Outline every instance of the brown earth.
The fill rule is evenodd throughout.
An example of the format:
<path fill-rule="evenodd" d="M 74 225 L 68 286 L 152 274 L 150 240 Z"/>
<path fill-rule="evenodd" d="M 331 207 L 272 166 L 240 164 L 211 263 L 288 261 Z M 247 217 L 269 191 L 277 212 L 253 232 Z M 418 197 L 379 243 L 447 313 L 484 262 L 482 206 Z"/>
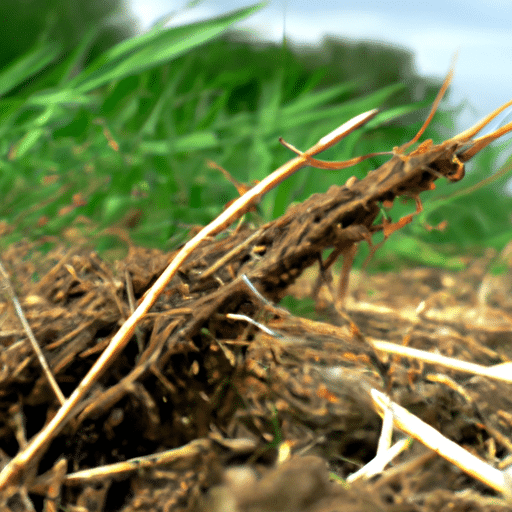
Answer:
<path fill-rule="evenodd" d="M 288 291 L 299 299 L 316 295 L 316 322 L 263 303 L 240 285 L 207 319 L 202 315 L 207 290 L 185 286 L 187 267 L 183 271 L 179 287 L 170 285 L 142 322 L 128 346 L 107 369 L 67 426 L 52 440 L 41 459 L 33 463 L 20 483 L 2 497 L 1 510 L 125 511 L 302 512 L 368 511 L 510 511 L 512 507 L 497 493 L 416 442 L 378 476 L 347 485 L 343 480 L 374 458 L 382 424 L 368 393 L 372 387 L 380 390 L 463 447 L 498 468 L 508 464 L 512 450 L 512 394 L 508 384 L 374 351 L 372 340 L 386 340 L 485 365 L 509 361 L 512 353 L 512 303 L 510 269 L 496 277 L 488 272 L 490 257 L 469 261 L 464 273 L 424 268 L 374 275 L 354 272 L 344 314 L 336 310 L 328 277 L 318 291 L 318 276 L 305 273 Z M 69 396 L 130 313 L 127 290 L 132 286 L 137 302 L 169 261 L 169 256 L 156 251 L 132 248 L 127 258 L 111 267 L 92 252 L 55 249 L 44 257 L 33 244 L 23 243 L 4 251 L 2 258 L 32 329 L 65 396 Z M 53 416 L 59 407 L 9 300 L 1 303 L 0 404 L 0 466 L 4 466 Z M 225 318 L 231 312 L 246 315 L 274 331 L 270 335 L 242 320 Z"/>

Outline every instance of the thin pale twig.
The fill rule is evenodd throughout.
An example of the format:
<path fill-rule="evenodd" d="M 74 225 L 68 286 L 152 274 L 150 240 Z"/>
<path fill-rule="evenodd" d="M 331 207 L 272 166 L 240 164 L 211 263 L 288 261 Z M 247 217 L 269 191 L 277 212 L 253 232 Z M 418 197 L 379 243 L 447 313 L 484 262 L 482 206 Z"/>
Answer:
<path fill-rule="evenodd" d="M 386 466 L 401 453 L 410 447 L 412 440 L 409 438 L 403 438 L 385 451 L 379 454 L 373 459 L 360 469 L 346 478 L 346 483 L 351 483 L 361 478 L 368 479 L 378 474 L 383 472 Z"/>
<path fill-rule="evenodd" d="M 449 368 L 453 370 L 487 377 L 506 382 L 512 383 L 512 364 L 508 362 L 490 366 L 485 366 L 474 363 L 464 361 L 434 353 L 385 341 L 377 340 L 370 341 L 375 350 L 379 351 L 416 359 L 425 363 L 440 365 Z"/>
<path fill-rule="evenodd" d="M 391 401 L 387 396 L 373 388 L 370 393 L 378 413 L 382 415 L 389 408 L 392 412 L 395 426 L 402 431 L 413 437 L 438 454 L 470 475 L 494 489 L 510 497 L 512 490 L 509 484 L 506 473 L 497 469 L 483 461 L 443 435 L 435 429 L 418 418 L 396 403 Z"/>
<path fill-rule="evenodd" d="M 223 256 L 216 261 L 211 267 L 204 271 L 200 273 L 199 279 L 203 280 L 209 277 L 213 274 L 226 263 L 235 256 L 239 253 L 246 247 L 251 244 L 253 240 L 257 238 L 261 234 L 259 229 L 257 230 L 245 240 L 240 244 L 228 252 Z"/>
<path fill-rule="evenodd" d="M 228 313 L 226 316 L 227 318 L 235 320 L 245 321 L 257 327 L 264 332 L 270 336 L 276 338 L 282 338 L 282 335 L 270 329 L 264 325 L 243 314 L 236 314 Z"/>
<path fill-rule="evenodd" d="M 356 472 L 349 475 L 346 480 L 349 483 L 361 478 L 367 479 L 383 471 L 386 465 L 395 457 L 409 446 L 409 439 L 402 439 L 392 447 L 393 423 L 393 415 L 391 409 L 387 408 L 383 414 L 383 418 L 381 432 L 379 439 L 376 456 Z"/>
<path fill-rule="evenodd" d="M 26 318 L 20 303 L 11 284 L 9 277 L 2 263 L 0 261 L 0 276 L 3 283 L 3 286 L 14 306 L 17 315 L 24 329 L 41 366 L 46 378 L 58 400 L 61 405 L 66 401 L 65 397 L 59 387 L 51 371 L 44 355 Z"/>
<path fill-rule="evenodd" d="M 131 276 L 128 270 L 126 268 L 125 273 L 125 279 L 128 302 L 130 310 L 130 314 L 134 314 L 136 303 Z M 142 336 L 139 328 L 137 327 L 135 330 L 135 334 L 139 352 L 141 355 L 144 349 L 143 344 Z"/>
<path fill-rule="evenodd" d="M 386 151 L 384 152 L 376 152 L 353 158 L 345 161 L 337 162 L 333 162 L 321 160 L 313 158 L 308 158 L 308 164 L 309 166 L 325 170 L 341 170 L 355 165 L 367 159 L 377 156 L 388 155 L 392 154 L 392 152 Z M 304 156 L 304 153 L 291 144 L 287 142 L 282 138 L 278 140 L 283 146 L 300 156 Z"/>
<path fill-rule="evenodd" d="M 79 471 L 68 475 L 65 479 L 66 485 L 74 485 L 99 481 L 137 471 L 146 470 L 165 464 L 169 464 L 176 461 L 196 457 L 202 452 L 206 451 L 211 445 L 211 439 L 196 439 L 183 446 L 157 453 L 103 466 Z"/>

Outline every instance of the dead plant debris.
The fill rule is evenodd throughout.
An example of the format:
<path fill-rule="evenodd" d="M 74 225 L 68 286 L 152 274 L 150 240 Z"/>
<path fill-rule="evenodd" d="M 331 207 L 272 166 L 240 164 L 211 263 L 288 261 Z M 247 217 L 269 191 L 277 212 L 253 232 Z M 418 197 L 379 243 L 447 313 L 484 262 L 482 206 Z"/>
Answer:
<path fill-rule="evenodd" d="M 472 266 L 460 274 L 433 269 L 408 269 L 400 274 L 360 275 L 349 294 L 346 311 L 358 329 L 339 316 L 337 326 L 262 309 L 258 312 L 245 308 L 279 337 L 273 337 L 239 321 L 226 321 L 221 313 L 211 319 L 193 340 L 179 339 L 175 333 L 185 325 L 190 312 L 177 311 L 176 292 L 166 294 L 139 326 L 142 353 L 135 338 L 93 389 L 89 397 L 75 413 L 75 419 L 54 439 L 43 456 L 21 483 L 11 489 L 3 503 L 4 510 L 23 510 L 30 501 L 36 510 L 54 500 L 70 510 L 127 511 L 154 510 L 240 510 L 289 511 L 380 510 L 434 511 L 451 506 L 453 510 L 508 510 L 506 502 L 486 487 L 416 443 L 378 477 L 347 486 L 335 480 L 356 472 L 375 455 L 381 423 L 372 405 L 369 390 L 373 388 L 388 392 L 393 399 L 457 443 L 496 467 L 512 453 L 512 402 L 509 385 L 374 351 L 372 341 L 384 340 L 436 352 L 487 366 L 509 361 L 508 339 L 512 337 L 512 328 L 500 331 L 498 344 L 494 321 L 486 321 L 488 310 L 499 311 L 499 304 L 480 304 L 478 290 L 457 299 L 457 291 L 476 275 Z M 138 300 L 165 264 L 168 257 L 160 253 L 160 265 L 148 272 L 147 251 L 133 248 L 129 257 L 110 271 L 94 253 L 68 253 L 57 249 L 46 256 L 47 274 L 20 293 L 25 313 L 48 358 L 49 365 L 65 394 L 73 391 L 129 311 L 124 275 L 127 270 L 132 277 Z M 3 302 L 0 438 L 4 464 L 52 417 L 58 405 L 11 307 Z M 35 249 L 28 244 L 12 247 L 3 255 L 7 270 L 21 283 L 30 283 L 34 268 L 17 264 Z M 428 308 L 415 316 L 410 310 L 427 301 L 435 313 L 439 295 L 452 296 L 451 318 L 437 318 Z M 483 313 L 478 331 L 461 312 L 476 307 Z M 335 308 L 320 296 L 318 314 L 335 316 Z M 313 282 L 299 279 L 292 291 L 306 293 Z M 485 272 L 486 265 L 480 261 L 473 266 Z M 459 385 L 434 377 L 441 374 Z M 507 288 L 507 275 L 499 286 Z"/>
<path fill-rule="evenodd" d="M 43 257 L 35 245 L 20 242 L 1 255 L 25 315 L 65 401 L 61 407 L 9 299 L 1 303 L 0 364 L 0 509 L 9 512 L 24 510 L 111 511 L 309 512 L 360 511 L 509 511 L 512 479 L 505 469 L 512 461 L 512 396 L 506 374 L 511 355 L 510 274 L 489 277 L 485 260 L 475 261 L 462 273 L 423 268 L 377 276 L 363 275 L 348 289 L 348 273 L 356 245 L 383 230 L 385 237 L 412 220 L 412 216 L 375 223 L 382 206 L 390 207 L 395 197 L 412 195 L 420 211 L 419 192 L 431 190 L 437 178 L 462 179 L 463 163 L 491 141 L 512 129 L 511 123 L 488 136 L 471 139 L 497 112 L 470 130 L 437 146 L 428 141 L 408 155 L 403 144 L 386 164 L 359 181 L 352 179 L 289 209 L 281 218 L 257 228 L 242 224 L 228 231 L 228 225 L 250 207 L 267 189 L 303 165 L 340 168 L 312 157 L 373 116 L 373 111 L 344 126 L 304 153 L 288 145 L 299 157 L 247 192 L 179 251 L 169 255 L 132 247 L 127 258 L 110 267 L 91 251 L 56 248 Z M 490 468 L 483 478 L 432 453 L 424 441 L 399 444 L 389 466 L 393 424 L 408 432 L 398 404 L 453 442 Z M 315 296 L 318 315 L 329 323 L 297 317 L 277 305 L 282 296 L 290 294 Z M 332 286 L 331 267 L 340 254 L 346 258 L 337 293 Z M 470 366 L 450 365 L 448 357 L 486 368 L 480 375 L 469 374 Z M 385 460 L 375 476 L 364 478 L 367 462 Z M 319 271 L 315 280 L 301 278 L 305 270 L 317 263 Z M 393 401 L 379 406 L 375 399 L 385 395 Z M 321 256 L 328 247 L 334 250 L 325 261 Z M 358 471 L 362 478 L 343 480 Z M 433 352 L 447 357 L 434 361 Z M 388 429 L 381 429 L 381 414 Z M 395 429 L 394 440 L 404 435 Z"/>

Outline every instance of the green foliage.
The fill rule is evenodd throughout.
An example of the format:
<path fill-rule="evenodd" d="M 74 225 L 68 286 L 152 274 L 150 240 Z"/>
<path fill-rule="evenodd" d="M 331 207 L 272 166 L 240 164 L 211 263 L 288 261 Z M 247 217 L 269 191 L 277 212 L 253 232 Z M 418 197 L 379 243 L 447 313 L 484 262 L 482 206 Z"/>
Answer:
<path fill-rule="evenodd" d="M 157 27 L 145 34 L 118 43 L 87 64 L 98 31 L 90 29 L 70 53 L 65 43 L 38 38 L 24 55 L 0 70 L 0 189 L 4 199 L 0 208 L 5 243 L 23 236 L 51 241 L 51 236 L 75 238 L 81 233 L 98 248 L 107 249 L 128 234 L 136 244 L 169 248 L 182 241 L 190 227 L 211 221 L 238 192 L 219 171 L 207 165 L 208 159 L 225 168 L 240 182 L 249 183 L 263 178 L 293 155 L 278 143 L 279 136 L 303 150 L 343 122 L 364 111 L 380 106 L 384 110 L 370 123 L 321 155 L 323 159 L 343 160 L 359 154 L 388 150 L 409 140 L 420 125 L 439 86 L 414 75 L 410 54 L 375 45 L 357 45 L 326 40 L 322 48 L 298 51 L 285 46 L 247 43 L 232 31 L 233 24 L 259 9 L 258 5 L 205 21 L 170 29 Z M 487 188 L 477 192 L 481 207 L 463 208 L 468 198 L 443 199 L 449 192 L 442 186 L 419 218 L 404 230 L 409 249 L 426 263 L 443 264 L 443 257 L 434 246 L 449 243 L 466 248 L 483 240 L 488 232 L 495 237 L 509 227 L 510 199 Z M 380 156 L 357 167 L 338 173 L 305 168 L 263 199 L 259 213 L 265 220 L 281 215 L 290 204 L 322 191 L 354 174 L 360 177 L 388 159 Z M 438 114 L 425 136 L 438 142 L 452 134 L 453 112 Z M 446 219 L 449 223 L 446 232 L 425 232 L 425 224 L 433 225 Z M 495 152 L 487 149 L 482 157 L 482 166 L 492 171 Z M 414 205 L 406 204 L 393 208 L 393 219 L 414 210 Z M 427 253 L 419 243 L 420 238 L 429 242 L 432 251 Z M 393 251 L 396 233 L 384 246 Z M 497 213 L 493 210 L 498 202 L 503 209 Z M 492 199 L 492 212 L 485 204 Z"/>
<path fill-rule="evenodd" d="M 0 5 L 0 18 L 1 22 L 0 39 L 0 69 L 4 67 L 20 56 L 28 53 L 44 40 L 56 43 L 62 50 L 63 55 L 67 55 L 90 33 L 91 27 L 95 27 L 95 35 L 89 46 L 82 56 L 85 64 L 93 60 L 106 49 L 133 35 L 135 31 L 135 22 L 128 15 L 124 0 L 1 0 Z"/>

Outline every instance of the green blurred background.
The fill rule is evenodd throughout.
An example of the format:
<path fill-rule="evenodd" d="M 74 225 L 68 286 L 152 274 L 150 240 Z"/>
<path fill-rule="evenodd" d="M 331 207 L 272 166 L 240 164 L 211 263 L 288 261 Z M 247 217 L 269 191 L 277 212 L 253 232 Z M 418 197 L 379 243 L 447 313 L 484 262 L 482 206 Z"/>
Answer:
<path fill-rule="evenodd" d="M 169 29 L 159 26 L 137 36 L 135 21 L 119 0 L 50 0 L 46 2 L 3 0 L 1 5 L 0 108 L 0 229 L 3 247 L 25 237 L 46 248 L 57 241 L 75 245 L 88 245 L 114 258 L 125 254 L 129 243 L 171 250 L 184 241 L 191 228 L 209 223 L 238 192 L 208 160 L 227 170 L 235 179 L 248 184 L 263 178 L 293 155 L 278 143 L 279 137 L 304 150 L 341 123 L 366 110 L 378 107 L 383 111 L 376 119 L 322 155 L 323 159 L 342 160 L 374 151 L 388 151 L 410 139 L 420 126 L 441 83 L 416 75 L 411 53 L 377 44 L 326 39 L 321 46 L 295 48 L 284 41 L 280 44 L 247 41 L 236 29 L 236 22 L 254 13 L 258 6 L 228 13 L 220 17 Z M 508 144 L 486 149 L 473 163 L 474 170 L 458 185 L 439 184 L 435 192 L 424 195 L 425 211 L 410 225 L 392 236 L 376 254 L 371 263 L 377 269 L 408 263 L 460 268 L 464 265 L 458 254 L 477 253 L 491 247 L 499 251 L 510 241 L 510 197 L 502 192 L 507 175 L 467 195 L 465 190 L 498 170 L 510 153 Z M 388 159 L 381 156 L 339 173 L 305 168 L 263 199 L 258 213 L 247 220 L 256 224 L 280 216 L 290 204 L 343 182 L 352 174 L 360 177 Z M 424 137 L 439 142 L 454 135 L 454 125 L 460 108 L 439 112 Z M 415 210 L 415 203 L 406 201 L 392 209 L 393 219 Z M 425 229 L 447 220 L 444 231 Z M 362 262 L 368 251 L 362 250 L 358 262 Z"/>

